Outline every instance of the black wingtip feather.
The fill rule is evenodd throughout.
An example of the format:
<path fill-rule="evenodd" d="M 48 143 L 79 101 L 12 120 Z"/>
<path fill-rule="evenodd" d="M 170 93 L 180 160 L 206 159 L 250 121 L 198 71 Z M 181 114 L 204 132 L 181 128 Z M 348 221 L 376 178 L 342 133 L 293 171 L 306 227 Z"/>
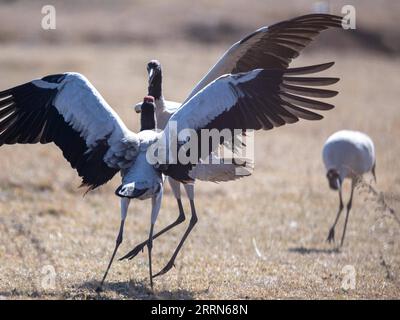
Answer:
<path fill-rule="evenodd" d="M 335 63 L 336 62 L 330 62 L 326 63 L 304 67 L 292 68 L 287 69 L 284 73 L 286 74 L 293 75 L 302 75 L 316 73 L 324 71 L 332 67 Z"/>
<path fill-rule="evenodd" d="M 288 85 L 283 83 L 280 86 L 282 90 L 288 93 L 304 96 L 308 97 L 319 98 L 331 98 L 337 95 L 338 93 L 337 91 L 324 89 L 311 88 L 299 86 Z"/>
<path fill-rule="evenodd" d="M 286 76 L 282 77 L 284 85 L 285 84 L 292 85 L 313 86 L 327 86 L 335 84 L 340 80 L 339 78 L 327 77 L 306 77 Z"/>

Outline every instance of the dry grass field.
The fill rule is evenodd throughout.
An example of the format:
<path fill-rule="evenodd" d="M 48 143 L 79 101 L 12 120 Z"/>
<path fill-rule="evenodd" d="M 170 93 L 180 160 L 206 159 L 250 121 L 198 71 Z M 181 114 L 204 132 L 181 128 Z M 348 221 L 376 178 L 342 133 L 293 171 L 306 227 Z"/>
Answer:
<path fill-rule="evenodd" d="M 325 35 L 295 61 L 295 66 L 336 61 L 336 65 L 324 74 L 338 76 L 342 79 L 335 87 L 341 93 L 331 101 L 337 106 L 318 122 L 303 122 L 256 134 L 254 175 L 236 182 L 216 184 L 196 182 L 196 199 L 199 221 L 176 261 L 176 268 L 155 280 L 154 293 L 149 290 L 147 252 L 141 253 L 132 261 L 114 262 L 102 294 L 95 293 L 113 248 L 119 224 L 119 199 L 113 195 L 121 177 L 116 176 L 110 183 L 83 197 L 79 179 L 54 145 L 25 145 L 1 146 L 0 154 L 0 298 L 9 299 L 331 299 L 400 298 L 400 226 L 384 206 L 383 201 L 400 215 L 400 108 L 398 95 L 400 86 L 397 25 L 396 15 L 400 13 L 398 1 L 354 1 L 360 29 L 377 32 L 364 42 L 340 29 Z M 182 0 L 162 1 L 90 1 L 80 4 L 76 1 L 0 1 L 0 90 L 44 75 L 74 70 L 86 75 L 131 129 L 138 129 L 139 118 L 130 107 L 146 94 L 146 62 L 154 57 L 164 65 L 164 90 L 166 98 L 180 101 L 230 44 L 255 28 L 311 11 L 313 1 L 217 1 L 201 0 L 194 3 Z M 370 135 L 376 144 L 378 183 L 373 185 L 380 195 L 371 194 L 365 186 L 357 189 L 344 247 L 339 252 L 325 241 L 337 209 L 337 194 L 329 190 L 321 157 L 322 144 L 331 133 L 342 128 L 361 130 Z M 148 235 L 150 216 L 150 201 L 132 201 L 119 257 Z M 153 266 L 156 272 L 167 262 L 185 229 L 186 223 L 154 241 Z M 178 216 L 177 205 L 167 185 L 160 215 L 156 225 L 157 230 Z M 57 30 L 45 31 L 40 28 L 42 4 L 54 3 L 57 10 Z M 343 269 L 348 264 L 356 270 L 356 287 L 349 290 L 342 289 Z M 47 265 L 53 266 L 56 273 L 54 287 L 43 286 Z M 331 11 L 339 14 L 342 1 L 335 1 Z M 339 239 L 342 228 L 342 220 L 336 231 Z M 373 43 L 377 38 L 383 42 L 378 46 Z M 349 187 L 346 183 L 345 194 L 347 200 Z M 189 216 L 188 201 L 184 207 Z"/>

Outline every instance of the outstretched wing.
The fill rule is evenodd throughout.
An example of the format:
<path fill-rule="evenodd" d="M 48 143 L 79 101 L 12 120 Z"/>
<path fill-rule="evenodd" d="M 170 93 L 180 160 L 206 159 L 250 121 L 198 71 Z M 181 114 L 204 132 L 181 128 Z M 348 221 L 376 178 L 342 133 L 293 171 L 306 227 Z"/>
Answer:
<path fill-rule="evenodd" d="M 196 130 L 199 148 L 197 155 L 200 158 L 214 150 L 208 147 L 213 145 L 202 139 L 210 139 L 205 135 L 201 134 L 202 129 L 212 130 L 216 129 L 220 132 L 227 129 L 231 134 L 232 142 L 236 134 L 241 134 L 245 129 L 265 130 L 291 123 L 297 122 L 300 118 L 310 120 L 319 120 L 323 118 L 320 114 L 309 110 L 326 110 L 333 109 L 333 105 L 313 99 L 334 97 L 338 92 L 314 87 L 335 84 L 340 79 L 321 77 L 303 77 L 303 75 L 319 72 L 331 67 L 333 63 L 281 70 L 277 69 L 257 69 L 249 72 L 222 76 L 207 86 L 179 108 L 175 114 L 171 117 L 163 134 L 165 138 L 173 135 L 172 130 L 179 135 L 186 129 Z M 168 165 L 165 173 L 180 181 L 192 180 L 188 173 L 192 169 L 193 163 L 184 165 L 179 163 L 179 158 L 177 164 Z M 183 145 L 188 141 L 181 138 L 177 145 Z M 219 143 L 226 142 L 220 139 Z M 239 133 L 234 129 L 239 129 Z"/>
<path fill-rule="evenodd" d="M 62 150 L 64 156 L 82 178 L 82 185 L 86 186 L 91 190 L 107 182 L 122 168 L 127 168 L 135 158 L 139 145 L 139 141 L 134 133 L 128 130 L 120 118 L 88 80 L 83 76 L 77 73 L 63 73 L 65 74 L 52 75 L 26 83 L 10 89 L 0 92 L 0 146 L 4 144 L 48 143 L 53 142 Z"/>
<path fill-rule="evenodd" d="M 341 27 L 342 18 L 338 16 L 326 14 L 310 14 L 274 24 L 267 27 L 263 27 L 250 34 L 235 44 L 225 53 L 196 86 L 185 101 L 189 100 L 193 96 L 208 84 L 222 75 L 227 74 L 232 74 L 250 71 L 254 69 L 286 69 L 291 61 L 299 55 L 301 50 L 317 37 L 321 31 L 325 30 L 332 27 Z"/>

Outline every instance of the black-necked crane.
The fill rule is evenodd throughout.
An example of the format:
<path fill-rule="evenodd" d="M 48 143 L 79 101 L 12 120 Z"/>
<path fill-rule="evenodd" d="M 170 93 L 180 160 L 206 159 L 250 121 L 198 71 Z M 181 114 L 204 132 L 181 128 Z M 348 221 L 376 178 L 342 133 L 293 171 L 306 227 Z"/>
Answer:
<path fill-rule="evenodd" d="M 160 209 L 162 194 L 162 175 L 146 161 L 146 148 L 157 140 L 158 134 L 153 130 L 143 130 L 138 133 L 130 131 L 117 114 L 107 103 L 96 89 L 83 75 L 76 73 L 66 73 L 43 77 L 7 90 L 0 92 L 0 145 L 9 144 L 55 143 L 62 151 L 64 157 L 82 178 L 82 186 L 86 186 L 90 191 L 109 181 L 116 173 L 121 172 L 122 176 L 122 183 L 116 191 L 116 195 L 121 197 L 121 221 L 115 247 L 102 282 L 105 278 L 123 238 L 123 230 L 130 199 L 152 199 L 151 222 L 150 235 Z M 149 266 L 151 275 L 151 243 L 152 237 L 149 237 Z M 145 100 L 144 105 L 153 103 Z"/>
<path fill-rule="evenodd" d="M 219 139 L 217 144 L 212 143 L 210 147 L 201 133 L 198 137 L 198 146 L 208 146 L 197 151 L 196 159 L 187 162 L 173 157 L 174 162 L 153 163 L 148 155 L 158 149 L 166 151 L 167 155 L 184 153 L 188 137 L 179 133 L 190 131 L 199 132 L 203 130 L 230 131 L 233 141 L 236 135 L 244 135 L 246 130 L 267 130 L 303 119 L 319 121 L 323 117 L 312 110 L 331 110 L 334 105 L 313 98 L 333 98 L 338 92 L 315 87 L 332 85 L 337 82 L 338 78 L 306 76 L 329 69 L 334 63 L 328 63 L 296 68 L 288 68 L 290 61 L 298 55 L 300 50 L 322 30 L 341 26 L 341 17 L 329 15 L 307 15 L 272 26 L 266 31 L 262 29 L 240 41 L 242 45 L 249 41 L 253 48 L 263 47 L 262 51 L 252 50 L 249 57 L 235 61 L 237 65 L 243 65 L 241 72 L 236 68 L 227 73 L 219 67 L 213 73 L 216 80 L 207 76 L 196 88 L 168 121 L 165 129 L 160 132 L 145 130 L 135 133 L 129 130 L 120 118 L 88 80 L 82 75 L 75 73 L 67 73 L 49 76 L 0 92 L 0 145 L 20 143 L 55 143 L 62 151 L 66 159 L 82 178 L 82 183 L 91 190 L 107 182 L 118 172 L 122 172 L 122 183 L 115 192 L 121 199 L 121 222 L 115 248 L 109 263 L 108 270 L 122 240 L 124 223 L 130 199 L 152 199 L 152 206 L 148 244 L 150 281 L 156 276 L 166 272 L 173 266 L 176 256 L 197 220 L 197 215 L 193 205 L 189 225 L 172 257 L 164 268 L 156 275 L 152 273 L 151 252 L 154 226 L 160 209 L 163 186 L 163 174 L 185 184 L 190 183 L 195 179 L 196 166 L 200 160 L 210 156 L 227 139 Z M 261 64 L 254 69 L 250 62 L 258 58 Z M 171 144 L 171 137 L 175 137 L 177 141 Z M 262 47 L 263 42 L 268 42 L 268 46 Z"/>
<path fill-rule="evenodd" d="M 357 131 L 341 130 L 331 135 L 324 144 L 323 151 L 323 159 L 327 173 L 327 178 L 331 189 L 338 190 L 339 196 L 339 208 L 334 222 L 329 232 L 327 241 L 332 242 L 335 236 L 335 228 L 344 207 L 342 196 L 342 184 L 346 178 L 351 179 L 351 191 L 349 200 L 347 205 L 347 209 L 340 246 L 343 246 L 347 226 L 349 215 L 352 205 L 354 189 L 358 180 L 365 173 L 371 172 L 376 182 L 375 168 L 376 162 L 374 145 L 370 137 L 363 133 Z"/>
<path fill-rule="evenodd" d="M 183 184 L 186 194 L 189 199 L 191 210 L 195 210 L 195 205 L 194 200 L 195 196 L 194 187 L 194 181 L 199 180 L 211 182 L 223 182 L 236 180 L 246 176 L 251 175 L 253 168 L 253 163 L 251 159 L 238 157 L 236 155 L 234 159 L 221 159 L 216 153 L 211 153 L 207 161 L 200 161 L 192 171 L 193 182 Z M 156 60 L 152 60 L 147 64 L 148 80 L 148 95 L 155 98 L 155 109 L 156 127 L 160 130 L 164 129 L 169 119 L 177 110 L 182 104 L 173 101 L 165 100 L 162 94 L 162 71 L 161 64 Z M 167 177 L 168 181 L 178 205 L 179 215 L 175 221 L 154 235 L 154 239 L 180 224 L 186 219 L 181 198 L 181 183 L 175 180 L 171 177 Z M 146 246 L 147 240 L 140 243 L 119 260 L 127 259 L 132 260 Z M 135 104 L 135 111 L 141 114 L 142 103 Z"/>
<path fill-rule="evenodd" d="M 299 55 L 300 51 L 306 46 L 322 31 L 330 27 L 341 27 L 340 17 L 324 14 L 311 14 L 282 22 L 266 27 L 262 27 L 231 46 L 193 89 L 185 101 L 186 102 L 208 84 L 224 74 L 234 74 L 260 68 L 282 70 L 286 70 L 290 62 Z M 148 80 L 148 94 L 155 97 L 157 128 L 164 129 L 170 118 L 180 107 L 180 103 L 164 99 L 162 87 L 162 67 L 158 60 L 152 60 L 147 64 Z M 181 200 L 180 183 L 172 178 L 167 177 L 177 202 L 179 210 L 179 216 L 176 221 L 169 226 L 168 230 L 184 221 L 184 214 Z M 141 251 L 147 242 L 143 241 L 120 259 L 132 259 Z M 194 209 L 194 185 L 185 183 L 184 187 L 191 204 L 192 211 Z M 319 83 L 319 79 L 314 79 L 315 83 L 311 84 L 311 79 L 309 85 L 329 84 L 329 79 L 325 79 L 323 83 Z M 135 112 L 140 112 L 141 102 L 135 105 Z M 234 180 L 237 175 L 231 175 L 226 180 Z M 162 269 L 167 272 L 173 263 L 169 263 L 167 269 Z M 224 170 L 215 168 L 214 173 Z M 286 89 L 291 89 L 289 84 Z M 243 164 L 243 159 L 238 162 Z M 300 84 L 294 82 L 290 84 Z"/>

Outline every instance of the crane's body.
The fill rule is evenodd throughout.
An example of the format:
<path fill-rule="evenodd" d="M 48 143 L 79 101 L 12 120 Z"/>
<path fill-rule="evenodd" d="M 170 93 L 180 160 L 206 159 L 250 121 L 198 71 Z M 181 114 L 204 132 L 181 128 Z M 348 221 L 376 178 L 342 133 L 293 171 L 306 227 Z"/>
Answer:
<path fill-rule="evenodd" d="M 358 131 L 342 130 L 331 135 L 326 141 L 324 145 L 322 154 L 327 173 L 327 177 L 330 188 L 339 192 L 339 208 L 334 223 L 329 232 L 327 240 L 330 242 L 334 241 L 335 227 L 343 210 L 342 187 L 343 182 L 347 178 L 351 179 L 351 192 L 349 201 L 347 205 L 347 210 L 343 232 L 340 245 L 343 246 L 349 215 L 352 205 L 354 190 L 358 179 L 365 173 L 371 172 L 376 180 L 375 169 L 376 161 L 374 145 L 370 137 L 363 133 Z"/>
<path fill-rule="evenodd" d="M 359 176 L 372 170 L 375 164 L 375 150 L 374 145 L 370 137 L 363 133 L 358 131 L 342 130 L 330 136 L 325 143 L 323 150 L 323 160 L 327 171 L 333 169 L 337 170 L 342 181 L 346 178 L 349 177 Z"/>
<path fill-rule="evenodd" d="M 122 184 L 116 191 L 117 195 L 124 197 L 131 197 L 134 192 L 141 192 L 137 190 L 143 190 L 140 196 L 134 197 L 142 200 L 150 198 L 161 189 L 163 181 L 161 173 L 155 169 L 153 165 L 147 161 L 146 156 L 147 150 L 151 144 L 153 144 L 158 138 L 160 134 L 152 130 L 139 131 L 138 136 L 140 143 L 139 151 L 136 157 L 136 161 L 128 168 L 121 171 L 122 177 Z"/>

